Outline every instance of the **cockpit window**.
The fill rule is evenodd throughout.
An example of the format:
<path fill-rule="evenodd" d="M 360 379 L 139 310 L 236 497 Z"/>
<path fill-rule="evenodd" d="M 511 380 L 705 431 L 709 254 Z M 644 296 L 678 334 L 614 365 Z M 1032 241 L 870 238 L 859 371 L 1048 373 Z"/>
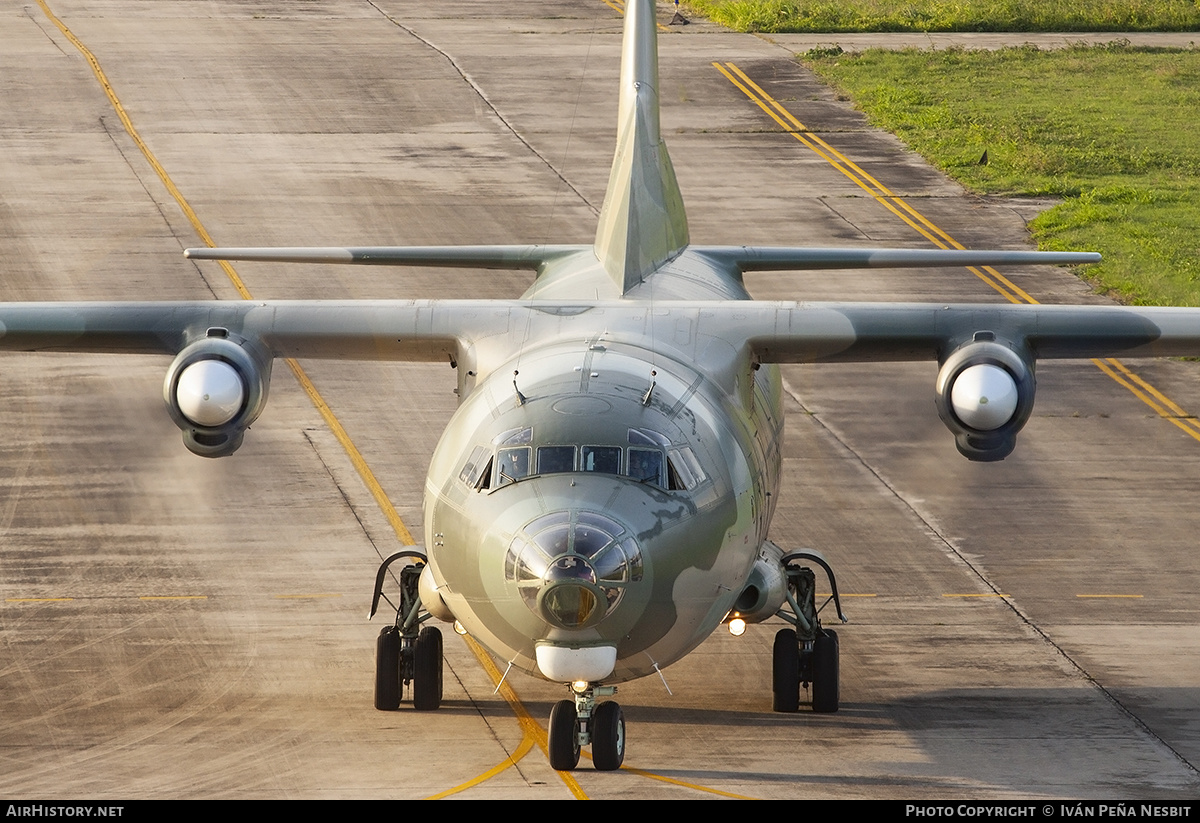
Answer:
<path fill-rule="evenodd" d="M 477 446 L 471 454 L 459 475 L 460 480 L 473 488 L 480 488 L 485 484 L 481 482 L 484 471 L 490 466 L 491 449 L 484 446 Z"/>
<path fill-rule="evenodd" d="M 628 441 L 630 445 L 651 446 L 656 446 L 664 448 L 670 444 L 670 440 L 664 434 L 647 429 L 630 428 L 628 431 Z"/>
<path fill-rule="evenodd" d="M 681 488 L 691 491 L 707 479 L 703 469 L 691 448 L 687 446 L 669 450 L 668 455 L 669 465 L 671 472 L 678 481 L 678 485 L 672 482 L 672 488 Z"/>
<path fill-rule="evenodd" d="M 583 446 L 581 450 L 581 470 L 591 472 L 597 472 L 613 474 L 619 474 L 621 467 L 621 448 L 605 446 Z"/>
<path fill-rule="evenodd" d="M 507 430 L 498 435 L 493 439 L 493 443 L 498 446 L 528 444 L 532 441 L 532 427 L 525 427 Z"/>
<path fill-rule="evenodd" d="M 537 450 L 537 472 L 541 474 L 575 471 L 575 446 L 539 446 Z"/>
<path fill-rule="evenodd" d="M 530 472 L 531 448 L 527 446 L 502 448 L 498 450 L 498 475 L 496 485 L 503 486 L 529 476 Z"/>
<path fill-rule="evenodd" d="M 478 490 L 499 488 L 531 476 L 579 471 L 626 476 L 637 482 L 651 484 L 669 491 L 691 491 L 708 480 L 707 475 L 690 447 L 686 445 L 673 445 L 665 435 L 650 429 L 632 428 L 627 429 L 628 448 L 617 445 L 533 445 L 532 427 L 509 429 L 494 437 L 492 442 L 497 448 L 493 459 L 487 446 L 479 446 L 474 449 L 460 473 L 460 480 Z"/>
<path fill-rule="evenodd" d="M 629 450 L 628 467 L 626 474 L 633 479 L 663 486 L 663 453 L 657 449 L 652 449 L 631 447 Z"/>

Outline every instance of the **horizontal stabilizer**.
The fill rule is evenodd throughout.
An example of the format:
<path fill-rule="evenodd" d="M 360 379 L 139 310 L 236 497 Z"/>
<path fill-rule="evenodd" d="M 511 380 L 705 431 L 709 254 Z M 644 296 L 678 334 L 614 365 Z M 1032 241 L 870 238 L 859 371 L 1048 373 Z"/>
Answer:
<path fill-rule="evenodd" d="M 1100 262 L 1101 255 L 1097 253 L 1067 252 L 1044 252 L 1001 250 L 968 250 L 780 247 L 728 246 L 703 246 L 691 245 L 687 253 L 700 255 L 727 269 L 735 269 L 742 272 L 829 269 L 1040 265 L 1076 265 Z"/>
<path fill-rule="evenodd" d="M 191 259 L 374 265 L 389 266 L 412 266 L 539 270 L 547 263 L 581 253 L 593 254 L 592 246 L 587 245 L 482 245 L 474 246 L 354 247 L 260 247 L 192 248 L 185 250 L 185 256 Z"/>

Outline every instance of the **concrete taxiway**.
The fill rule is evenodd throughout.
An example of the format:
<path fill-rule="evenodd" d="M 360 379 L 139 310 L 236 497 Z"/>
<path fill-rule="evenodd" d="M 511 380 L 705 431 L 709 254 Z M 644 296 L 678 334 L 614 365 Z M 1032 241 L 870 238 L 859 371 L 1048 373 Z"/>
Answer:
<path fill-rule="evenodd" d="M 376 712 L 370 705 L 376 630 L 365 618 L 376 564 L 399 546 L 398 534 L 288 366 L 276 364 L 269 407 L 235 457 L 209 462 L 186 453 L 159 400 L 166 359 L 4 355 L 0 421 L 0 795 L 12 798 L 426 797 L 463 787 L 456 797 L 1194 798 L 1200 790 L 1200 560 L 1193 548 L 1199 529 L 1200 442 L 1090 363 L 1040 363 L 1038 404 L 1013 456 L 999 465 L 963 461 L 933 410 L 934 364 L 786 368 L 790 398 L 784 487 L 772 535 L 782 546 L 819 548 L 835 563 L 851 623 L 842 628 L 842 710 L 833 715 L 770 713 L 770 623 L 712 639 L 658 680 L 622 685 L 632 771 L 553 773 L 522 710 L 542 724 L 560 689 L 514 673 L 517 714 L 463 640 L 447 633 L 446 703 L 438 713 Z M 590 242 L 611 162 L 620 16 L 599 0 L 306 2 L 166 2 L 47 0 L 49 9 L 94 57 L 137 135 L 124 123 L 79 49 L 36 2 L 0 12 L 0 300 L 239 299 L 224 271 L 181 258 L 200 238 L 166 178 L 220 245 Z M 771 120 L 713 64 L 732 64 L 807 126 L 966 247 L 1025 247 L 1028 204 L 975 199 L 874 130 L 772 44 L 697 24 L 661 36 L 663 125 L 698 243 L 918 245 L 924 241 L 877 198 Z M 450 367 L 320 362 L 302 364 L 412 534 L 421 535 L 420 497 L 428 456 L 455 403 Z M 528 284 L 523 274 L 244 265 L 236 270 L 256 298 L 513 297 Z M 750 287 L 759 298 L 1005 300 L 970 271 L 755 276 Z M 1186 412 L 1200 409 L 1196 363 L 1129 364 Z M 1042 302 L 1096 300 L 1068 271 L 1005 271 L 1009 280 Z"/>

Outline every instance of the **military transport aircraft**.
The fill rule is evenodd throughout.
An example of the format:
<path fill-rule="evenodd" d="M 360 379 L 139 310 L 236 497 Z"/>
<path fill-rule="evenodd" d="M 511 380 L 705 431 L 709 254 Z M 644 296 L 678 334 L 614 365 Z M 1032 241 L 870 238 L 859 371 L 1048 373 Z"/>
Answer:
<path fill-rule="evenodd" d="M 801 685 L 810 684 L 814 711 L 838 708 L 838 638 L 816 614 L 813 565 L 834 574 L 815 552 L 787 552 L 768 539 L 781 474 L 781 363 L 935 359 L 941 364 L 934 391 L 935 406 L 967 459 L 987 461 L 1007 457 L 1033 408 L 1036 358 L 1200 354 L 1200 310 L 1107 307 L 752 302 L 741 278 L 748 271 L 1093 262 L 1096 254 L 990 251 L 724 247 L 691 244 L 682 200 L 660 131 L 654 0 L 628 0 L 624 34 L 616 153 L 594 244 L 388 248 L 191 248 L 189 258 L 534 270 L 537 280 L 518 300 L 465 300 L 8 304 L 0 306 L 3 350 L 168 354 L 164 401 L 189 450 L 207 458 L 232 454 L 266 404 L 273 360 L 282 357 L 446 362 L 456 367 L 460 403 L 431 459 L 424 495 L 424 549 L 405 549 L 383 563 L 376 584 L 376 605 L 386 581 L 400 584 L 395 617 L 377 643 L 376 706 L 394 710 L 409 683 L 416 708 L 437 709 L 441 699 L 442 642 L 430 618 L 454 622 L 508 664 L 568 687 L 549 717 L 550 761 L 557 770 L 577 767 L 582 745 L 591 745 L 596 769 L 618 769 L 625 754 L 625 728 L 613 684 L 656 673 L 691 651 L 719 626 L 783 617 L 793 624 L 775 637 L 772 684 L 776 711 L 797 711 Z"/>

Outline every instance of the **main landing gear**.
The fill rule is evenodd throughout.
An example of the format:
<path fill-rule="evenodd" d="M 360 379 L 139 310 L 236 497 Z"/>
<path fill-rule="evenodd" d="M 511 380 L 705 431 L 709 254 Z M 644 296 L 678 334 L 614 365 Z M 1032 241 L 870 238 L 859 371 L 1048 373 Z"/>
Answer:
<path fill-rule="evenodd" d="M 616 694 L 616 687 L 593 686 L 581 683 L 572 685 L 573 699 L 558 701 L 551 710 L 548 739 L 549 760 L 552 768 L 562 771 L 572 771 L 578 766 L 582 746 L 591 745 L 593 764 L 596 770 L 607 771 L 619 769 L 623 762 L 625 750 L 625 721 L 619 705 L 614 700 L 596 704 L 596 697 Z"/>
<path fill-rule="evenodd" d="M 389 556 L 381 565 L 377 574 L 370 615 L 375 615 L 381 596 L 396 611 L 394 624 L 383 628 L 378 636 L 376 652 L 375 708 L 384 711 L 394 711 L 400 706 L 405 684 L 411 684 L 414 709 L 423 711 L 436 710 L 440 706 L 443 690 L 443 670 L 442 637 L 440 630 L 432 626 L 420 627 L 420 623 L 431 616 L 422 609 L 418 588 L 420 576 L 428 558 L 417 550 L 405 550 Z M 390 565 L 401 558 L 414 561 L 401 566 L 398 573 L 400 588 L 398 603 L 393 603 L 382 591 Z"/>
<path fill-rule="evenodd" d="M 781 560 L 787 577 L 787 602 L 792 612 L 782 609 L 777 613 L 795 627 L 782 629 L 776 634 L 773 651 L 773 709 L 777 712 L 796 712 L 799 708 L 801 686 L 811 687 L 811 705 L 814 712 L 829 713 L 837 711 L 839 706 L 839 646 L 836 631 L 822 628 L 815 600 L 815 574 L 811 568 L 799 565 L 799 561 L 808 560 L 820 565 L 826 572 L 832 588 L 832 594 L 822 607 L 832 599 L 841 622 L 847 622 L 841 608 L 835 577 L 827 561 L 817 552 L 804 551 L 786 554 Z"/>

